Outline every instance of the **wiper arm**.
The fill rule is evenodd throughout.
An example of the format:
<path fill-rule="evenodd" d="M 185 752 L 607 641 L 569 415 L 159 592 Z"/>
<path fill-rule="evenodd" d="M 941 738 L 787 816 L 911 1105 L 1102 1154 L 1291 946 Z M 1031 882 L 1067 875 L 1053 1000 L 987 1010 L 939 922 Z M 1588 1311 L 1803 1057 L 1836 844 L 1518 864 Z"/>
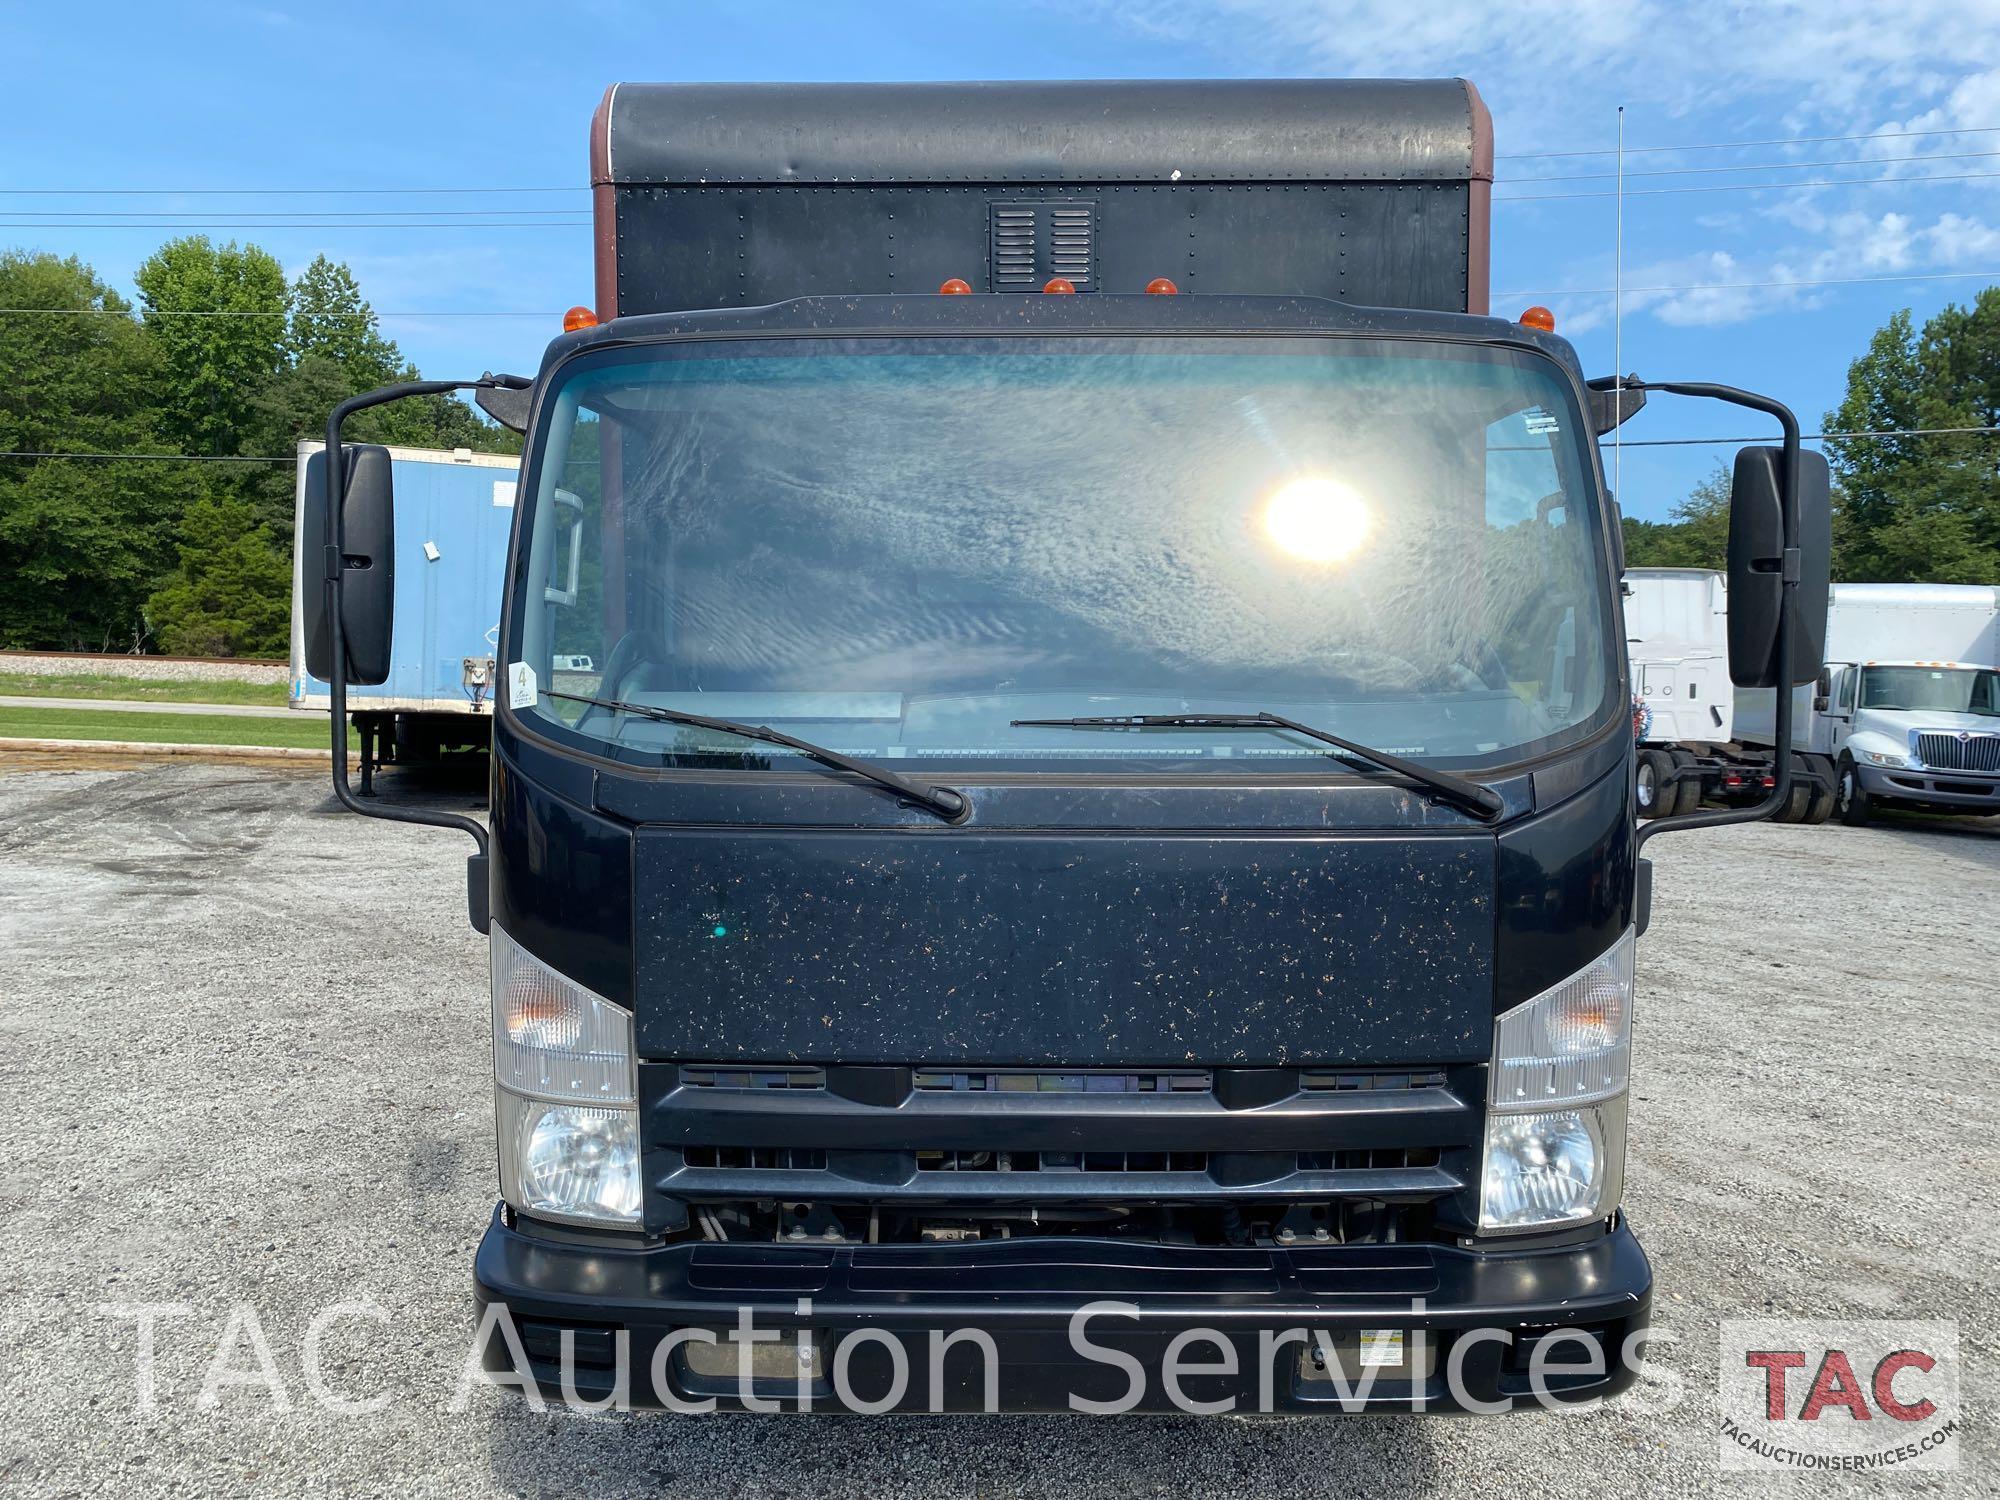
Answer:
<path fill-rule="evenodd" d="M 1131 728 L 1282 728 L 1335 747 L 1346 755 L 1409 778 L 1456 805 L 1490 822 L 1505 812 L 1504 799 L 1490 787 L 1346 739 L 1318 727 L 1265 711 L 1250 713 L 1197 713 L 1090 716 L 1012 720 L 1016 727 Z"/>
<path fill-rule="evenodd" d="M 894 792 L 954 824 L 963 820 L 970 810 L 969 798 L 956 790 L 917 782 L 874 764 L 761 725 L 756 725 L 645 704 L 544 690 L 543 696 L 632 714 L 660 722 L 688 725 L 789 748 L 820 762 L 861 777 Z"/>

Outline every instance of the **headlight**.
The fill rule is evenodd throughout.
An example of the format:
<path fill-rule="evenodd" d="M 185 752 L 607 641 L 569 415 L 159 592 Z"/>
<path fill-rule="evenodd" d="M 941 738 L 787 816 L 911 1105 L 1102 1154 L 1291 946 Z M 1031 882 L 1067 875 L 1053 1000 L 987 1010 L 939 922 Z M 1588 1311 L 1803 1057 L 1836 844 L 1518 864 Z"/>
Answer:
<path fill-rule="evenodd" d="M 505 1196 L 519 1210 L 540 1217 L 587 1223 L 637 1223 L 640 1217 L 641 1194 L 636 1110 L 595 1108 L 520 1098 L 503 1090 L 497 1095 L 501 1174 Z"/>
<path fill-rule="evenodd" d="M 1892 753 L 1864 750 L 1860 753 L 1866 762 L 1878 766 L 1896 768 L 1905 768 L 1909 763 L 1905 756 Z"/>
<path fill-rule="evenodd" d="M 1596 1218 L 1614 1206 L 1622 1164 L 1613 1160 L 1614 1149 L 1622 1156 L 1624 1117 L 1623 1100 L 1575 1109 L 1527 1114 L 1493 1113 L 1488 1121 L 1480 1215 L 1481 1229 L 1499 1231 L 1544 1228 Z"/>
<path fill-rule="evenodd" d="M 1624 1150 L 1625 1094 L 1629 1078 L 1634 934 L 1629 931 L 1599 959 L 1557 985 L 1500 1016 L 1495 1024 L 1480 1202 L 1480 1226 L 1483 1231 L 1520 1231 L 1583 1222 L 1609 1212 L 1618 1202 Z"/>
<path fill-rule="evenodd" d="M 573 983 L 523 950 L 496 923 L 491 929 L 494 1056 L 501 1193 L 515 1209 L 539 1217 L 590 1224 L 636 1224 L 642 1217 L 632 1013 Z"/>

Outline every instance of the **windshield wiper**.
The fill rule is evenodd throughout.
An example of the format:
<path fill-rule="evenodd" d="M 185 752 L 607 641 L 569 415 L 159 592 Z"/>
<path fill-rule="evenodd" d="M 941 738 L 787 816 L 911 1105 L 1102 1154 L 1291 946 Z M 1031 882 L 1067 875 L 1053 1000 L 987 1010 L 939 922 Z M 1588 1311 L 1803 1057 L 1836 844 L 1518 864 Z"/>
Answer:
<path fill-rule="evenodd" d="M 1011 720 L 1013 726 L 1124 729 L 1171 728 L 1281 728 L 1318 740 L 1354 758 L 1409 778 L 1456 805 L 1490 822 L 1505 812 L 1504 800 L 1492 788 L 1346 739 L 1308 724 L 1266 711 L 1251 713 L 1195 713 L 1091 716 Z"/>
<path fill-rule="evenodd" d="M 632 714 L 655 721 L 692 726 L 786 747 L 833 767 L 861 777 L 894 792 L 954 824 L 963 820 L 971 806 L 964 794 L 953 789 L 916 782 L 886 769 L 771 728 L 645 704 L 544 690 L 543 696 Z"/>

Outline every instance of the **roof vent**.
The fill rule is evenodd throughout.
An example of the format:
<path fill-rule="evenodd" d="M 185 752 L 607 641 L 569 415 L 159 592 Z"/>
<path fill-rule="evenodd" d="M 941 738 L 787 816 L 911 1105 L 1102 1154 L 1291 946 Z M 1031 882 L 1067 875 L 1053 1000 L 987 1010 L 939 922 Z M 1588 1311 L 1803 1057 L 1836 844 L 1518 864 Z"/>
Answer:
<path fill-rule="evenodd" d="M 1081 293 L 1095 291 L 1095 202 L 1079 200 L 1032 200 L 989 203 L 990 287 L 995 292 L 1036 292 L 1051 278 L 1064 277 Z"/>

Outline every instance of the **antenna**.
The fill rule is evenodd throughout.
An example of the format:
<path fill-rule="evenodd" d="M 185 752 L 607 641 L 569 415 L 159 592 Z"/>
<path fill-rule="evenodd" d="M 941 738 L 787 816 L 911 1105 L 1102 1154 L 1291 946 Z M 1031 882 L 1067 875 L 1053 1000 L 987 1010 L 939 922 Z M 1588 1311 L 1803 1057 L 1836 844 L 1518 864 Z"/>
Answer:
<path fill-rule="evenodd" d="M 1624 364 L 1622 353 L 1622 284 L 1624 228 L 1625 109 L 1622 103 L 1617 109 L 1616 204 L 1614 267 L 1614 364 L 1613 373 L 1614 411 L 1614 496 L 1621 509 L 1624 502 L 1622 486 L 1622 441 Z"/>

